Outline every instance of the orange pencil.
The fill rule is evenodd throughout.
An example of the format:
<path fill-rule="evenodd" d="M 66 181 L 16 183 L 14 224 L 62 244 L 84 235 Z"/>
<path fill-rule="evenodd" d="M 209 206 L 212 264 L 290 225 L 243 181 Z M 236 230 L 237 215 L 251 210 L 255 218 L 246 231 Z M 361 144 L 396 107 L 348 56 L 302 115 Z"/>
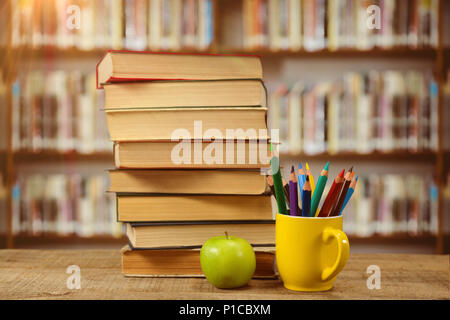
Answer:
<path fill-rule="evenodd" d="M 345 170 L 344 168 L 336 178 L 335 178 L 328 194 L 319 213 L 318 217 L 328 217 L 340 193 L 344 180 L 344 174 Z"/>
<path fill-rule="evenodd" d="M 273 177 L 270 175 L 268 175 L 267 178 L 267 182 L 269 186 L 271 194 L 271 195 L 275 196 L 274 197 L 276 201 L 276 195 L 274 187 Z"/>

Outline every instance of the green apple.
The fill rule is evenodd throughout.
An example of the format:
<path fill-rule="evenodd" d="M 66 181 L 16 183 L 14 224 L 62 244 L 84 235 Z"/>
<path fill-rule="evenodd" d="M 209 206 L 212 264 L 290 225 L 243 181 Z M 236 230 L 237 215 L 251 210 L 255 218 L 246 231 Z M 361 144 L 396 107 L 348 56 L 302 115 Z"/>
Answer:
<path fill-rule="evenodd" d="M 254 251 L 251 245 L 245 240 L 241 238 L 230 236 L 225 232 L 225 236 L 212 237 L 203 244 L 200 254 L 201 266 L 202 270 L 208 281 L 218 288 L 225 289 L 235 288 L 243 286 L 252 278 L 256 267 L 256 260 Z"/>

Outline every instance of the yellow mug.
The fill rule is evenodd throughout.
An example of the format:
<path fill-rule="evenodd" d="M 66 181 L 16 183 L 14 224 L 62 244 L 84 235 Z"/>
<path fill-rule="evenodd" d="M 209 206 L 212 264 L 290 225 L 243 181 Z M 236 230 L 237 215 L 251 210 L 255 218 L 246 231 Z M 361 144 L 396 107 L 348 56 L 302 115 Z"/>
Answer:
<path fill-rule="evenodd" d="M 323 291 L 331 289 L 334 282 L 338 274 L 344 268 L 349 256 L 349 242 L 347 236 L 342 230 L 343 220 L 343 216 L 323 217 L 306 217 L 285 215 L 277 213 L 276 218 L 276 260 L 278 271 L 286 289 L 298 291 Z"/>

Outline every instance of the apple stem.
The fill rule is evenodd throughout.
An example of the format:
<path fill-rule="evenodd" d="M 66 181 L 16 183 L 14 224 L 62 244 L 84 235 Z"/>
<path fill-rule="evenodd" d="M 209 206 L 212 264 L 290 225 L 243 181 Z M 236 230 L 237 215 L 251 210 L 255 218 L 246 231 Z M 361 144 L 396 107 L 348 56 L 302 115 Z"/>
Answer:
<path fill-rule="evenodd" d="M 229 232 L 225 231 L 226 238 L 228 241 L 229 238 L 228 233 Z"/>

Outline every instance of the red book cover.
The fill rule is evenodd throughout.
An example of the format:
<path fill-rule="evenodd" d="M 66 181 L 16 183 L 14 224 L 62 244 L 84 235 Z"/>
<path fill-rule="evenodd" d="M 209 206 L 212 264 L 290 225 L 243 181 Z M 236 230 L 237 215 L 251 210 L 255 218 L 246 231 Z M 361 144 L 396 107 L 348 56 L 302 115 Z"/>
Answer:
<path fill-rule="evenodd" d="M 196 53 L 174 52 L 163 52 L 143 51 L 121 50 L 107 50 L 105 54 L 96 65 L 96 79 L 97 89 L 102 89 L 102 87 L 98 80 L 98 68 L 100 64 L 104 58 L 108 53 L 125 53 L 148 54 L 161 54 L 182 55 L 194 55 L 217 56 L 225 56 L 260 57 L 259 55 L 247 54 L 227 54 L 205 53 Z M 117 82 L 144 81 L 171 80 L 176 81 L 176 80 L 180 81 L 187 80 L 199 80 L 192 78 L 193 79 L 179 78 L 166 79 L 150 78 L 127 78 L 111 77 L 105 82 Z"/>

